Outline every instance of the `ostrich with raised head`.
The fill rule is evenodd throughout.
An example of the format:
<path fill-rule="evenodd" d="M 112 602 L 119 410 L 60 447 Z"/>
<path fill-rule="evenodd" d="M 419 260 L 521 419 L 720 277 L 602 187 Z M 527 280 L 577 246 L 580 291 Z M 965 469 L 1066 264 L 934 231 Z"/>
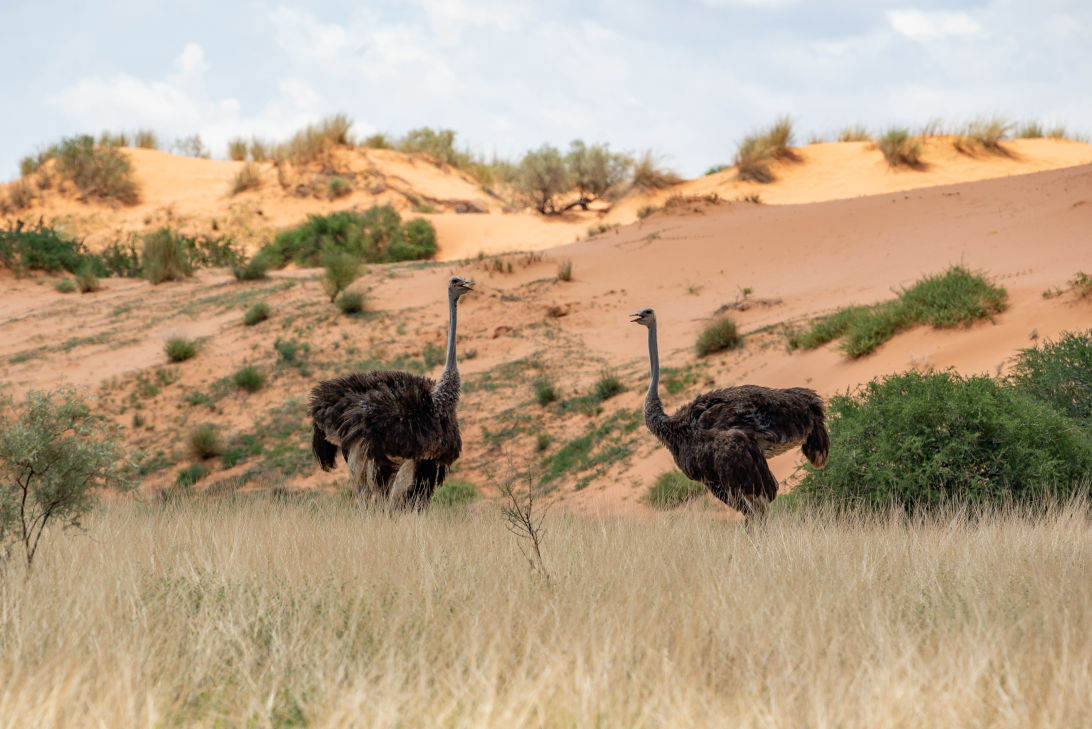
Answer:
<path fill-rule="evenodd" d="M 461 438 L 456 413 L 461 388 L 456 355 L 457 304 L 460 297 L 472 290 L 474 282 L 453 275 L 448 282 L 449 323 L 445 369 L 438 381 L 403 371 L 388 370 L 352 374 L 320 382 L 311 392 L 310 410 L 313 421 L 313 452 L 324 471 L 334 469 L 339 448 L 348 465 L 351 480 L 358 493 L 368 501 L 394 508 L 412 507 L 420 509 L 428 504 L 436 487 L 443 483 L 448 467 L 460 456 Z"/>
<path fill-rule="evenodd" d="M 659 369 L 656 319 L 654 309 L 646 308 L 633 315 L 632 322 L 647 326 L 651 381 L 644 405 L 645 422 L 648 428 L 672 454 L 677 465 L 688 478 L 703 484 L 722 502 L 742 512 L 746 518 L 765 517 L 769 505 L 777 495 L 778 484 L 769 467 L 766 459 L 800 446 L 808 460 L 819 469 L 826 463 L 830 441 L 825 425 L 823 402 L 816 392 L 807 388 L 776 389 L 752 385 L 742 385 L 703 393 L 671 415 L 665 413 L 659 395 Z"/>

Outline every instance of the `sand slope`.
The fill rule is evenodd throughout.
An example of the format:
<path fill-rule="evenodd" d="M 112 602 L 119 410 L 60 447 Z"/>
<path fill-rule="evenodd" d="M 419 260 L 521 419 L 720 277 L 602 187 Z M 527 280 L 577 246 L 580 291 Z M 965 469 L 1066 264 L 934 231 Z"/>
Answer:
<path fill-rule="evenodd" d="M 478 291 L 464 299 L 459 330 L 465 391 L 460 411 L 465 444 L 457 475 L 489 491 L 509 466 L 543 471 L 561 446 L 617 417 L 620 423 L 638 413 L 647 383 L 646 331 L 626 322 L 631 311 L 654 305 L 661 323 L 661 363 L 689 376 L 683 392 L 663 395 L 669 411 L 704 389 L 747 382 L 772 386 L 809 385 L 828 397 L 882 374 L 913 368 L 954 368 L 965 373 L 1003 373 L 1015 351 L 1064 332 L 1092 327 L 1092 301 L 1068 293 L 1046 299 L 1042 292 L 1060 288 L 1079 270 L 1092 271 L 1092 165 L 823 202 L 775 205 L 699 200 L 671 207 L 610 233 L 538 253 L 427 265 L 376 266 L 353 288 L 368 292 L 370 315 L 347 319 L 324 300 L 314 271 L 279 272 L 270 281 L 238 284 L 224 271 L 204 271 L 191 281 L 153 287 L 142 281 L 110 280 L 101 293 L 60 295 L 46 282 L 0 274 L 0 353 L 3 387 L 14 394 L 67 382 L 93 387 L 144 452 L 162 451 L 172 465 L 147 477 L 148 487 L 165 486 L 189 460 L 184 437 L 199 422 L 216 422 L 229 434 L 266 429 L 274 411 L 297 402 L 288 423 L 306 435 L 298 404 L 317 379 L 374 363 L 420 361 L 427 346 L 442 351 L 446 322 L 443 282 L 452 271 L 478 280 Z M 957 263 L 986 273 L 1008 289 L 1011 306 L 993 322 L 955 330 L 914 329 L 881 346 L 875 354 L 851 362 L 832 344 L 814 351 L 788 353 L 780 328 L 845 306 L 890 299 L 898 288 Z M 618 427 L 607 438 L 633 451 L 623 458 L 564 474 L 552 484 L 554 495 L 575 509 L 639 511 L 638 499 L 656 474 L 672 466 L 670 456 L 643 430 Z M 735 299 L 743 288 L 780 303 L 735 314 L 742 330 L 750 333 L 742 350 L 698 360 L 692 350 L 697 334 L 719 306 Z M 531 382 L 542 374 L 554 379 L 564 400 L 587 392 L 605 369 L 617 373 L 627 388 L 594 414 L 535 404 Z M 243 364 L 255 364 L 268 374 L 268 387 L 252 396 L 224 387 L 210 404 L 192 404 L 195 395 L 209 394 Z M 167 366 L 163 341 L 178 334 L 201 340 L 201 353 L 191 362 Z M 316 473 L 303 454 L 300 469 L 287 480 L 290 486 L 332 486 L 346 475 Z M 278 363 L 274 342 L 290 338 L 309 345 L 306 368 Z M 271 302 L 275 316 L 257 327 L 242 326 L 242 311 L 259 299 Z M 773 460 L 774 473 L 788 485 L 800 458 L 791 453 Z M 451 217 L 464 220 L 513 221 L 521 216 L 494 213 Z M 212 475 L 204 483 L 222 483 L 249 467 L 245 464 Z M 571 261 L 574 280 L 561 283 L 555 276 L 560 262 Z M 528 241 L 515 225 L 510 241 Z"/>

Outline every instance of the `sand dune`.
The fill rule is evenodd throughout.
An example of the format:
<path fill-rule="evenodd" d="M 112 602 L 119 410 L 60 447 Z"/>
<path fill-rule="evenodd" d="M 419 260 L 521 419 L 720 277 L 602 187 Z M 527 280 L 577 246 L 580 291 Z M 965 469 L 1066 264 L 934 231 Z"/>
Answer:
<path fill-rule="evenodd" d="M 669 411 L 704 389 L 748 382 L 772 386 L 809 385 L 825 396 L 846 391 L 878 375 L 914 368 L 954 368 L 963 373 L 1004 373 L 1013 353 L 1036 342 L 1092 325 L 1092 301 L 1069 294 L 1047 298 L 1042 292 L 1062 287 L 1079 270 L 1092 271 L 1088 232 L 1092 227 L 1092 164 L 1057 170 L 819 202 L 772 204 L 701 200 L 659 211 L 616 231 L 536 253 L 439 264 L 377 266 L 353 287 L 368 292 L 370 316 L 348 319 L 327 303 L 312 270 L 280 272 L 270 281 L 238 284 L 224 271 L 202 271 L 194 280 L 153 287 L 142 281 L 112 279 L 96 294 L 63 296 L 41 281 L 0 274 L 0 358 L 4 363 L 3 386 L 14 394 L 67 382 L 95 388 L 140 449 L 164 452 L 177 465 L 147 477 L 149 488 L 169 483 L 187 459 L 184 437 L 198 422 L 217 422 L 231 434 L 260 428 L 277 408 L 303 397 L 317 378 L 344 371 L 363 359 L 421 358 L 425 346 L 442 347 L 447 317 L 442 295 L 445 277 L 454 271 L 478 280 L 478 291 L 464 300 L 459 334 L 466 391 L 461 408 L 465 448 L 457 474 L 488 490 L 509 459 L 536 467 L 560 445 L 611 419 L 638 411 L 647 385 L 645 330 L 627 323 L 629 312 L 654 305 L 661 323 L 662 365 L 691 372 L 692 381 L 681 393 L 664 396 Z M 1010 307 L 993 322 L 955 330 L 914 329 L 886 343 L 874 355 L 848 361 L 833 344 L 810 352 L 788 352 L 779 327 L 851 305 L 891 299 L 899 288 L 958 263 L 986 273 L 1009 291 Z M 566 475 L 554 485 L 554 495 L 575 509 L 639 512 L 638 499 L 655 475 L 671 466 L 670 456 L 642 429 L 616 437 L 634 452 L 605 468 Z M 450 222 L 464 253 L 490 247 L 531 248 L 538 230 L 549 229 L 564 241 L 577 223 L 492 212 L 434 217 Z M 698 332 L 719 306 L 735 299 L 743 288 L 780 303 L 735 314 L 747 337 L 744 349 L 698 360 L 692 350 Z M 597 416 L 535 404 L 530 382 L 541 373 L 554 378 L 564 399 L 587 391 L 605 368 L 618 374 L 628 390 L 606 402 Z M 253 396 L 225 390 L 211 406 L 188 404 L 195 394 L 215 392 L 217 383 L 248 362 L 269 372 L 268 387 Z M 278 364 L 272 341 L 284 337 L 309 344 L 311 365 L 307 372 Z M 177 333 L 201 340 L 201 354 L 193 361 L 167 368 L 162 343 Z M 180 160 L 206 176 L 206 188 L 219 190 L 236 164 Z M 305 451 L 300 471 L 289 478 L 292 486 L 331 486 L 345 474 L 321 474 L 308 465 Z M 274 319 L 254 328 L 241 326 L 242 310 L 258 299 L 273 303 Z M 805 161 L 766 189 L 771 197 L 819 165 Z M 774 473 L 789 486 L 800 456 L 786 455 L 773 460 Z M 856 148 L 818 145 L 808 153 L 864 154 Z M 419 163 L 399 171 L 399 179 L 434 173 Z M 573 281 L 555 279 L 559 262 L 572 262 Z M 462 183 L 453 178 L 432 190 L 452 195 Z M 1043 149 L 1086 150 L 1085 146 L 1042 142 Z M 965 162 L 1008 166 L 1027 162 L 1007 159 Z M 248 468 L 244 464 L 209 478 L 221 481 Z M 147 194 L 172 185 L 165 177 L 146 187 Z M 686 182 L 696 194 L 716 179 Z M 551 440 L 544 452 L 537 449 L 540 433 Z M 289 215 L 269 205 L 268 218 Z M 877 171 L 903 180 L 912 173 Z M 857 188 L 831 183 L 826 192 Z M 940 165 L 922 175 L 944 175 Z M 145 424 L 132 428 L 134 411 Z"/>

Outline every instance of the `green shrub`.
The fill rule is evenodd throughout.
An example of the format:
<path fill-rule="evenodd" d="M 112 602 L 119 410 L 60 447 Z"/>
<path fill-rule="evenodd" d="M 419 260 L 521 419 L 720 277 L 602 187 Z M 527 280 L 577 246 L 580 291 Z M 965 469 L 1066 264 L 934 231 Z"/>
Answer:
<path fill-rule="evenodd" d="M 1076 427 L 1074 421 L 1013 387 L 1007 387 L 985 376 L 963 378 L 954 372 L 922 373 L 910 372 L 872 381 L 853 396 L 834 396 L 827 407 L 831 457 L 823 470 L 809 470 L 797 490 L 805 500 L 883 508 L 893 504 L 909 511 L 934 508 L 954 501 L 975 504 L 995 504 L 1009 501 L 1034 503 L 1048 494 L 1064 497 L 1081 488 L 1086 489 L 1092 454 L 1092 441 Z"/>
<path fill-rule="evenodd" d="M 235 263 L 232 267 L 232 272 L 235 279 L 239 281 L 258 280 L 267 278 L 267 274 L 270 264 L 267 258 L 261 255 L 255 255 L 244 263 L 240 261 Z"/>
<path fill-rule="evenodd" d="M 922 148 L 921 141 L 910 136 L 910 132 L 904 128 L 891 128 L 880 137 L 876 144 L 890 166 L 907 166 L 913 168 L 923 167 L 921 158 Z"/>
<path fill-rule="evenodd" d="M 58 524 L 64 529 L 80 526 L 80 520 L 97 502 L 96 492 L 101 489 L 125 490 L 131 487 L 131 465 L 125 455 L 119 430 L 76 390 L 63 388 L 52 392 L 29 391 L 19 407 L 10 396 L 0 396 L 0 557 L 6 554 L 12 541 L 22 543 L 28 570 L 32 564 L 42 535 Z"/>
<path fill-rule="evenodd" d="M 138 190 L 128 158 L 115 147 L 95 147 L 93 137 L 85 135 L 63 140 L 58 151 L 57 169 L 60 174 L 70 179 L 85 196 L 118 201 L 125 204 L 136 204 L 139 200 Z"/>
<path fill-rule="evenodd" d="M 1056 341 L 1047 343 L 1042 346 L 1023 350 L 1018 354 L 1009 380 L 1013 386 L 1087 426 L 1092 426 L 1092 329 L 1081 333 L 1065 333 Z"/>
<path fill-rule="evenodd" d="M 366 137 L 360 142 L 360 146 L 372 149 L 391 149 L 395 146 L 389 135 L 385 133 L 375 133 Z"/>
<path fill-rule="evenodd" d="M 398 143 L 398 149 L 403 152 L 427 154 L 451 165 L 459 168 L 467 166 L 471 160 L 469 153 L 457 151 L 454 144 L 456 132 L 449 129 L 434 130 L 428 127 L 422 127 L 408 132 Z"/>
<path fill-rule="evenodd" d="M 321 263 L 325 271 L 322 281 L 323 289 L 332 303 L 344 289 L 359 277 L 363 263 L 357 256 L 347 252 L 335 251 L 327 251 L 321 255 Z"/>
<path fill-rule="evenodd" d="M 549 377 L 542 375 L 537 378 L 533 384 L 536 402 L 541 406 L 545 406 L 557 400 L 559 396 L 557 389 L 553 381 Z"/>
<path fill-rule="evenodd" d="M 249 392 L 255 392 L 259 390 L 264 386 L 265 378 L 263 374 L 255 367 L 251 365 L 247 365 L 236 372 L 233 377 L 233 381 L 236 386 Z"/>
<path fill-rule="evenodd" d="M 115 275 L 133 278 L 140 277 L 143 271 L 142 263 L 135 244 L 131 239 L 127 244 L 123 245 L 117 241 L 113 241 L 97 256 L 97 260 L 102 264 L 104 275 Z"/>
<path fill-rule="evenodd" d="M 363 214 L 352 211 L 342 211 L 323 216 L 311 215 L 303 225 L 280 233 L 259 253 L 274 266 L 281 266 L 291 261 L 302 266 L 320 266 L 320 256 L 325 251 L 346 252 L 369 263 L 419 259 L 431 257 L 436 251 L 435 229 L 429 221 L 416 219 L 403 224 L 397 211 L 389 205 L 374 206 Z"/>
<path fill-rule="evenodd" d="M 571 189 L 572 183 L 569 171 L 561 154 L 555 147 L 545 144 L 539 148 L 525 153 L 515 171 L 514 188 L 522 200 L 543 214 L 555 214 L 560 212 L 558 198 Z"/>
<path fill-rule="evenodd" d="M 426 369 L 431 369 L 445 362 L 446 356 L 445 348 L 433 342 L 427 342 L 422 352 L 422 359 Z"/>
<path fill-rule="evenodd" d="M 184 240 L 169 228 L 163 228 L 144 236 L 144 246 L 141 258 L 144 277 L 154 285 L 171 280 L 181 280 L 191 275 L 194 269 L 186 252 Z"/>
<path fill-rule="evenodd" d="M 258 189 L 261 183 L 259 166 L 253 162 L 246 162 L 240 169 L 234 178 L 232 186 L 232 194 L 238 194 L 244 191 Z"/>
<path fill-rule="evenodd" d="M 155 132 L 151 130 L 145 129 L 139 130 L 134 134 L 134 143 L 136 147 L 147 149 L 159 149 L 159 141 Z"/>
<path fill-rule="evenodd" d="M 657 509 L 667 510 L 676 508 L 702 496 L 708 491 L 705 486 L 689 479 L 680 471 L 673 470 L 659 474 L 654 483 L 647 491 L 642 500 L 647 505 Z"/>
<path fill-rule="evenodd" d="M 297 164 L 305 164 L 315 161 L 334 147 L 350 144 L 349 135 L 352 122 L 345 114 L 340 113 L 324 119 L 297 132 L 287 141 L 278 145 L 271 156 L 287 160 Z"/>
<path fill-rule="evenodd" d="M 175 485 L 184 489 L 191 487 L 206 476 L 210 472 L 208 467 L 202 463 L 195 463 L 186 468 L 179 471 L 176 478 Z"/>
<path fill-rule="evenodd" d="M 181 362 L 194 357 L 197 351 L 195 342 L 185 338 L 175 337 L 169 339 L 165 346 L 165 350 L 170 362 Z"/>
<path fill-rule="evenodd" d="M 633 164 L 633 160 L 629 155 L 611 152 L 607 144 L 595 144 L 589 147 L 580 139 L 572 141 L 565 160 L 572 183 L 581 199 L 588 202 L 602 198 L 615 199 L 621 194 L 623 185 Z"/>
<path fill-rule="evenodd" d="M 274 348 L 278 355 L 278 361 L 291 365 L 298 365 L 306 358 L 309 353 L 310 348 L 308 343 L 299 341 L 294 338 L 288 339 L 283 339 L 279 337 L 275 340 Z"/>
<path fill-rule="evenodd" d="M 72 293 L 77 290 L 77 286 L 74 280 L 69 278 L 65 278 L 55 282 L 54 287 L 59 293 Z"/>
<path fill-rule="evenodd" d="M 1078 298 L 1085 298 L 1092 297 L 1092 275 L 1082 272 L 1077 272 L 1074 277 L 1068 282 Z"/>
<path fill-rule="evenodd" d="M 221 441 L 219 427 L 212 423 L 204 423 L 199 425 L 192 431 L 189 441 L 192 452 L 198 458 L 204 460 L 221 455 L 223 451 L 223 445 Z"/>
<path fill-rule="evenodd" d="M 870 306 L 851 306 L 816 320 L 808 329 L 792 332 L 789 337 L 789 347 L 814 348 L 840 337 L 846 337 L 841 348 L 851 357 L 859 357 L 872 352 L 881 344 L 900 332 L 917 324 L 927 324 L 939 329 L 967 325 L 1005 310 L 1007 306 L 1007 294 L 1004 289 L 991 285 L 985 278 L 959 266 L 953 266 L 944 273 L 926 277 L 901 292 L 898 299 Z"/>
<path fill-rule="evenodd" d="M 611 398 L 625 391 L 625 387 L 619 378 L 614 373 L 607 371 L 602 372 L 593 389 L 593 395 L 595 399 L 601 402 Z"/>
<path fill-rule="evenodd" d="M 89 256 L 81 241 L 66 237 L 56 230 L 40 222 L 36 226 L 23 229 L 20 224 L 0 232 L 0 262 L 12 269 L 18 276 L 28 270 L 38 270 L 53 273 L 64 270 L 73 274 Z"/>
<path fill-rule="evenodd" d="M 700 357 L 721 351 L 735 349 L 741 347 L 743 343 L 742 337 L 738 332 L 736 324 L 732 318 L 725 315 L 718 318 L 708 324 L 699 335 L 695 346 L 697 354 Z"/>
<path fill-rule="evenodd" d="M 364 309 L 365 295 L 361 292 L 344 292 L 337 299 L 335 303 L 342 312 L 347 315 L 352 315 L 360 313 Z"/>
<path fill-rule="evenodd" d="M 440 487 L 435 490 L 431 503 L 441 506 L 447 507 L 470 503 L 476 500 L 480 496 L 475 486 L 468 482 L 456 479 L 447 479 Z"/>
<path fill-rule="evenodd" d="M 244 315 L 243 321 L 246 326 L 253 326 L 268 319 L 270 315 L 270 308 L 268 304 L 264 302 L 260 302 L 251 306 Z"/>
<path fill-rule="evenodd" d="M 76 285 L 81 293 L 97 292 L 101 287 L 100 281 L 95 271 L 95 266 L 91 260 L 85 259 L 77 268 L 74 274 Z"/>
<path fill-rule="evenodd" d="M 349 195 L 352 191 L 352 186 L 346 179 L 336 176 L 330 179 L 327 183 L 327 196 L 329 200 L 334 200 Z"/>

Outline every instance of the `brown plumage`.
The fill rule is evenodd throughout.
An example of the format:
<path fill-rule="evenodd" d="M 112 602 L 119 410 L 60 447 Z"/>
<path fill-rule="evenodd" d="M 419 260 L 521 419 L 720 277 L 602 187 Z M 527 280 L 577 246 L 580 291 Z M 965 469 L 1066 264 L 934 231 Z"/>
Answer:
<path fill-rule="evenodd" d="M 449 281 L 449 321 L 447 361 L 439 381 L 400 371 L 376 371 L 352 374 L 322 382 L 311 391 L 311 413 L 313 421 L 313 451 L 323 470 L 336 468 L 338 449 L 348 463 L 351 479 L 358 492 L 367 499 L 394 508 L 409 506 L 421 508 L 428 504 L 436 487 L 443 483 L 448 467 L 459 457 L 461 440 L 456 414 L 460 383 L 455 351 L 457 300 L 471 289 L 474 283 L 453 275 Z"/>
<path fill-rule="evenodd" d="M 806 388 L 775 389 L 752 385 L 745 385 L 716 390 L 702 394 L 668 417 L 664 411 L 658 392 L 659 371 L 655 312 L 649 307 L 635 314 L 633 321 L 647 327 L 652 381 L 645 402 L 646 426 L 672 454 L 677 465 L 687 477 L 704 484 L 719 499 L 748 517 L 765 515 L 768 505 L 777 495 L 778 484 L 765 460 L 800 446 L 808 460 L 819 469 L 826 463 L 830 441 L 825 425 L 823 401 L 814 391 Z"/>

